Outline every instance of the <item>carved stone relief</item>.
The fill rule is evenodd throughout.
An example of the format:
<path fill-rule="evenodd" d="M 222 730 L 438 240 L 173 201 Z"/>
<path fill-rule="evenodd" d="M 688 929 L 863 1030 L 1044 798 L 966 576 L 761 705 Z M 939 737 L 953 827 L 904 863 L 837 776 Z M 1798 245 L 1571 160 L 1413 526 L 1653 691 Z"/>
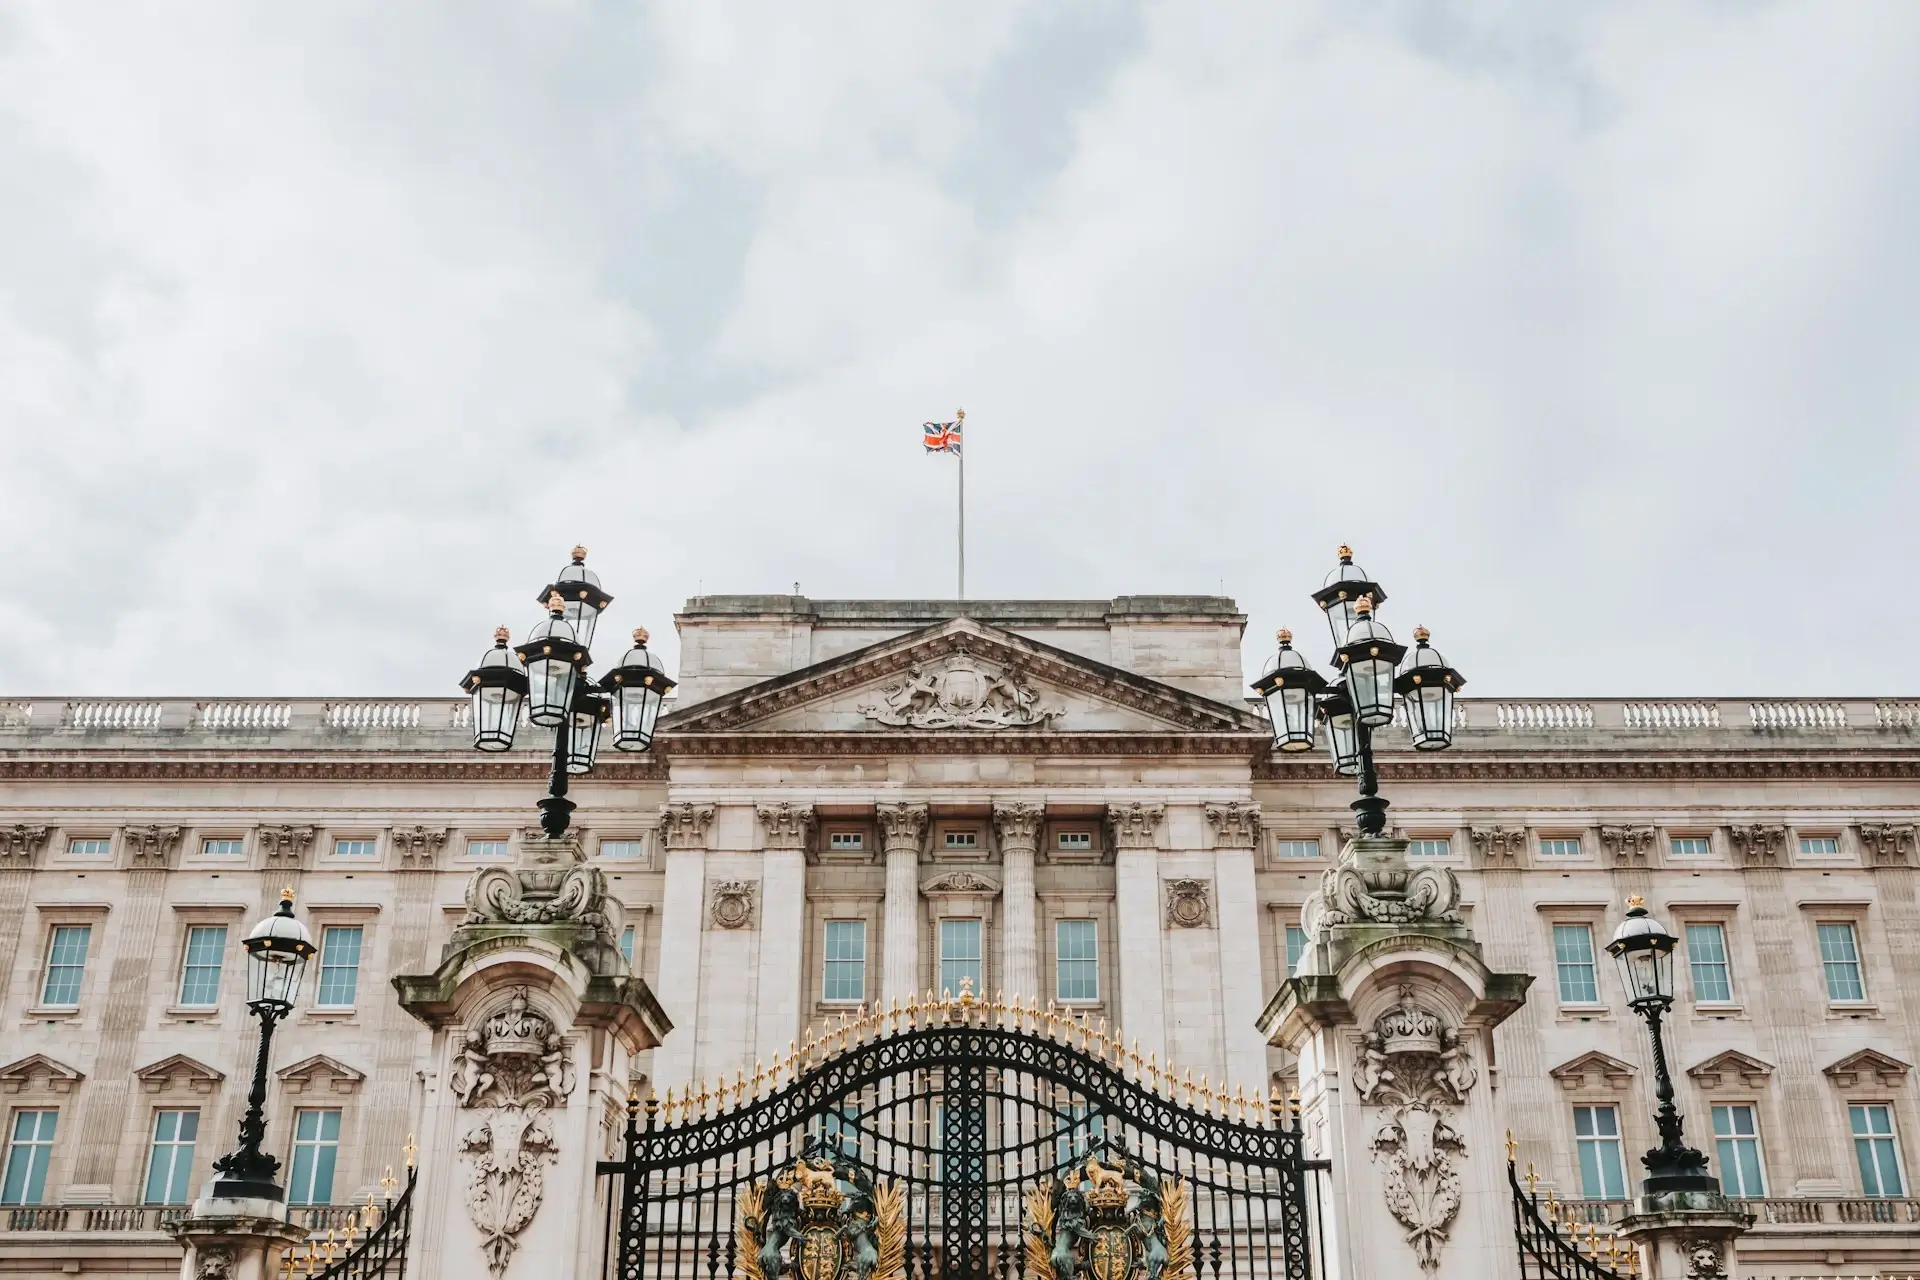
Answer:
<path fill-rule="evenodd" d="M 606 880 L 600 869 L 586 864 L 578 844 L 571 840 L 524 842 L 520 863 L 514 867 L 490 866 L 475 872 L 468 882 L 466 893 L 466 924 L 539 924 L 578 923 L 610 935 L 610 923 L 606 914 Z"/>
<path fill-rule="evenodd" d="M 1165 805 L 1147 805 L 1136 801 L 1126 806 L 1109 806 L 1106 819 L 1110 843 L 1114 849 L 1155 849 L 1157 842 L 1157 832 L 1165 813 Z"/>
<path fill-rule="evenodd" d="M 1878 867 L 1899 867 L 1912 865 L 1916 847 L 1916 829 L 1914 825 L 1863 824 L 1858 828 L 1869 866 Z"/>
<path fill-rule="evenodd" d="M 195 1280 L 232 1280 L 236 1258 L 233 1246 L 214 1244 L 198 1251 L 198 1259 L 195 1272 Z"/>
<path fill-rule="evenodd" d="M 880 828 L 884 850 L 889 853 L 900 852 L 919 853 L 929 824 L 930 810 L 925 805 L 881 804 L 876 806 L 876 818 Z"/>
<path fill-rule="evenodd" d="M 266 869 L 288 871 L 303 868 L 314 846 L 315 828 L 311 826 L 260 826 L 258 833 Z"/>
<path fill-rule="evenodd" d="M 1017 667 L 996 669 L 964 654 L 930 667 L 910 667 L 905 679 L 884 689 L 878 701 L 858 708 L 867 718 L 885 726 L 930 729 L 988 729 L 1041 726 L 1063 713 L 1060 709 L 1045 707 Z"/>
<path fill-rule="evenodd" d="M 1743 867 L 1782 867 L 1786 832 L 1784 825 L 1756 825 L 1729 826 L 1729 839 Z"/>
<path fill-rule="evenodd" d="M 23 869 L 31 867 L 35 857 L 44 850 L 48 841 L 50 829 L 44 826 L 29 826 L 17 824 L 9 828 L 0 828 L 0 869 Z"/>
<path fill-rule="evenodd" d="M 124 829 L 124 841 L 128 854 L 130 866 L 135 869 L 165 869 L 179 847 L 183 833 L 180 827 L 141 826 Z"/>
<path fill-rule="evenodd" d="M 967 870 L 959 870 L 940 874 L 921 886 L 922 893 L 930 895 L 945 894 L 999 894 L 1000 886 L 989 878 Z"/>
<path fill-rule="evenodd" d="M 992 818 L 996 836 L 1003 851 L 1012 848 L 1023 849 L 1029 852 L 1036 850 L 1045 815 L 1043 807 L 1030 803 L 1014 802 L 993 806 Z"/>
<path fill-rule="evenodd" d="M 1343 852 L 1339 863 L 1323 871 L 1320 890 L 1303 908 L 1303 925 L 1313 937 L 1324 926 L 1366 923 L 1404 924 L 1424 922 L 1459 923 L 1460 884 L 1452 869 L 1428 865 L 1411 870 L 1406 862 L 1404 841 L 1356 841 Z"/>
<path fill-rule="evenodd" d="M 663 805 L 661 809 L 661 828 L 666 850 L 705 850 L 707 835 L 715 816 L 714 805 L 682 802 Z"/>
<path fill-rule="evenodd" d="M 1510 869 L 1519 867 L 1526 844 L 1526 832 L 1523 828 L 1475 827 L 1470 829 L 1470 836 L 1480 867 L 1495 869 Z"/>
<path fill-rule="evenodd" d="M 1598 832 L 1603 851 L 1607 854 L 1610 866 L 1614 868 L 1650 866 L 1656 837 L 1655 829 L 1650 826 L 1602 826 Z"/>
<path fill-rule="evenodd" d="M 446 828 L 432 829 L 420 825 L 410 828 L 395 828 L 392 833 L 393 846 L 398 854 L 398 870 L 423 871 L 434 869 L 439 853 L 445 848 L 449 833 Z"/>
<path fill-rule="evenodd" d="M 1166 926 L 1172 928 L 1203 928 L 1211 925 L 1211 882 L 1204 879 L 1167 879 L 1165 883 L 1166 905 Z"/>
<path fill-rule="evenodd" d="M 1682 1250 L 1687 1260 L 1686 1280 L 1727 1280 L 1722 1243 L 1716 1240 L 1700 1237 L 1682 1242 Z"/>
<path fill-rule="evenodd" d="M 810 805 L 796 806 L 788 802 L 781 802 L 775 805 L 759 806 L 756 811 L 764 831 L 764 849 L 807 850 L 815 822 L 815 813 Z"/>
<path fill-rule="evenodd" d="M 758 882 L 747 880 L 711 881 L 709 918 L 712 928 L 727 930 L 747 929 L 754 923 Z"/>
<path fill-rule="evenodd" d="M 1208 804 L 1204 810 L 1206 819 L 1214 830 L 1214 844 L 1216 848 L 1238 848 L 1251 849 L 1258 847 L 1261 813 L 1259 805 L 1243 805 L 1238 802 L 1230 802 L 1224 805 Z"/>

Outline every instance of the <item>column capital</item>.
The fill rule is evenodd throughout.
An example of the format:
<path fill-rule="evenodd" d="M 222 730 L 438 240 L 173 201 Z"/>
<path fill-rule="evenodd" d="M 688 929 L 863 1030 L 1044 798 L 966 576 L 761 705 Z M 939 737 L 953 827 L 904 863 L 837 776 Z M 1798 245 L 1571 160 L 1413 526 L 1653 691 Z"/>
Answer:
<path fill-rule="evenodd" d="M 1216 849 L 1254 849 L 1258 847 L 1261 828 L 1261 808 L 1256 804 L 1243 804 L 1237 801 L 1231 801 L 1223 805 L 1210 803 L 1204 808 L 1205 818 L 1214 831 L 1214 845 Z"/>
<path fill-rule="evenodd" d="M 876 808 L 876 819 L 881 832 L 885 853 L 911 852 L 917 855 L 921 852 L 925 835 L 929 825 L 929 808 L 925 805 L 895 804 L 878 804 Z"/>
<path fill-rule="evenodd" d="M 0 869 L 26 869 L 32 866 L 35 856 L 44 851 L 49 839 L 50 828 L 43 826 L 31 826 L 16 824 L 9 828 L 0 828 Z"/>
<path fill-rule="evenodd" d="M 289 871 L 303 868 L 312 850 L 316 832 L 312 825 L 263 825 L 258 830 L 265 868 L 270 871 Z"/>
<path fill-rule="evenodd" d="M 1003 851 L 1013 850 L 1036 851 L 1045 816 L 1043 806 L 1025 802 L 995 803 L 992 810 L 992 819 L 998 841 Z"/>
<path fill-rule="evenodd" d="M 666 850 L 705 850 L 708 836 L 716 811 L 711 803 L 671 802 L 662 806 L 660 811 L 662 836 Z"/>
<path fill-rule="evenodd" d="M 815 809 L 810 805 L 796 805 L 783 801 L 777 804 L 756 806 L 756 811 L 764 831 L 764 848 L 770 850 L 792 850 L 805 851 L 809 847 L 816 820 Z"/>
<path fill-rule="evenodd" d="M 1136 801 L 1124 806 L 1109 805 L 1106 817 L 1111 846 L 1117 850 L 1128 849 L 1157 849 L 1157 832 L 1165 814 L 1165 805 L 1147 805 Z"/>

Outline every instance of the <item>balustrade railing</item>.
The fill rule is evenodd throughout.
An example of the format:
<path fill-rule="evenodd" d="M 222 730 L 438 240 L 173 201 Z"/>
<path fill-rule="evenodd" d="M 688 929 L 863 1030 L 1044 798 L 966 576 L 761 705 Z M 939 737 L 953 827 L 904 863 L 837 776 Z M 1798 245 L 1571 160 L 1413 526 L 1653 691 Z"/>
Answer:
<path fill-rule="evenodd" d="M 85 701 L 67 703 L 65 723 L 68 728 L 87 730 L 153 730 L 161 726 L 164 704 L 157 701 Z"/>
<path fill-rule="evenodd" d="M 1495 704 L 1494 728 L 1511 731 L 1550 731 L 1574 729 L 1590 729 L 1594 727 L 1594 714 L 1591 704 L 1572 702 L 1503 702 Z"/>
<path fill-rule="evenodd" d="M 1721 727 L 1720 709 L 1717 703 L 1709 702 L 1627 702 L 1622 705 L 1622 718 L 1626 728 L 1641 730 L 1714 729 Z"/>
<path fill-rule="evenodd" d="M 187 1217 L 191 1208 L 186 1205 L 40 1205 L 0 1208 L 0 1234 L 49 1233 L 160 1234 L 166 1224 Z M 289 1207 L 289 1221 L 321 1237 L 330 1229 L 343 1227 L 364 1211 L 361 1205 L 309 1205 Z"/>
<path fill-rule="evenodd" d="M 1860 1198 L 1758 1197 L 1735 1200 L 1754 1215 L 1757 1229 L 1772 1226 L 1866 1226 L 1920 1224 L 1920 1199 Z M 1591 1199 L 1577 1198 L 1557 1202 L 1562 1215 L 1583 1224 L 1607 1225 L 1631 1210 L 1631 1201 L 1620 1199 Z"/>
<path fill-rule="evenodd" d="M 1845 707 L 1836 702 L 1800 702 L 1771 701 L 1748 703 L 1748 714 L 1751 727 L 1756 731 L 1777 730 L 1844 730 L 1850 727 Z"/>
<path fill-rule="evenodd" d="M 292 704 L 288 702 L 220 701 L 199 704 L 198 728 L 215 731 L 255 731 L 287 728 L 292 722 Z"/>
<path fill-rule="evenodd" d="M 1876 728 L 1887 730 L 1900 730 L 1909 731 L 1920 727 L 1920 701 L 1877 701 L 1875 705 Z"/>
<path fill-rule="evenodd" d="M 353 701 L 327 703 L 322 722 L 330 729 L 349 731 L 386 731 L 418 729 L 421 723 L 421 704 L 417 702 L 386 702 Z"/>

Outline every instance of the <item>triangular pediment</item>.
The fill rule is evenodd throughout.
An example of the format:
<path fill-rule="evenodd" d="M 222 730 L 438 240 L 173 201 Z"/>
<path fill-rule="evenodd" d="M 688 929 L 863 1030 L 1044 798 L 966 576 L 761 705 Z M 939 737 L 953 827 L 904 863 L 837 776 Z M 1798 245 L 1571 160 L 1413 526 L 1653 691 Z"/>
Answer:
<path fill-rule="evenodd" d="M 1775 1069 L 1772 1065 L 1735 1050 L 1725 1050 L 1687 1069 L 1687 1074 L 1706 1089 L 1738 1084 L 1751 1088 L 1760 1087 Z"/>
<path fill-rule="evenodd" d="M 40 1053 L 34 1053 L 0 1067 L 0 1088 L 9 1093 L 16 1093 L 31 1089 L 36 1089 L 59 1093 L 67 1093 L 84 1078 L 84 1074 L 74 1068 Z"/>
<path fill-rule="evenodd" d="M 142 1081 L 148 1093 L 161 1093 L 177 1088 L 207 1094 L 224 1078 L 224 1074 L 209 1065 L 183 1054 L 174 1054 L 135 1071 L 133 1076 Z"/>
<path fill-rule="evenodd" d="M 1824 1068 L 1823 1072 L 1843 1087 L 1852 1087 L 1856 1084 L 1872 1084 L 1887 1087 L 1897 1087 L 1903 1082 L 1911 1066 L 1906 1062 L 1871 1048 L 1866 1047 Z"/>
<path fill-rule="evenodd" d="M 1253 713 L 962 616 L 676 711 L 660 723 L 667 751 L 695 736 L 722 734 L 939 734 L 978 735 L 1143 734 L 1219 735 L 1248 739 L 1249 746 L 1268 733 L 1265 723 Z"/>
<path fill-rule="evenodd" d="M 1549 1075 L 1559 1081 L 1564 1089 L 1572 1090 L 1583 1086 L 1593 1089 L 1621 1089 L 1628 1085 L 1635 1071 L 1632 1065 L 1602 1052 L 1596 1050 L 1586 1052 L 1555 1067 L 1549 1069 Z"/>

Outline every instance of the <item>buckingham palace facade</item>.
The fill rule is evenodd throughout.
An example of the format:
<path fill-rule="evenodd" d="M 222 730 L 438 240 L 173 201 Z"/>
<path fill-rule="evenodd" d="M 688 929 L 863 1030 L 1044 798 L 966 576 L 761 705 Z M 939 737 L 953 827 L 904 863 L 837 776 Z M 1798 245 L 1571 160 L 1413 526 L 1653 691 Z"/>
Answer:
<path fill-rule="evenodd" d="M 624 911 L 620 946 L 674 1027 L 633 1069 L 635 1086 L 664 1095 L 751 1076 L 848 1012 L 945 990 L 1014 993 L 1103 1022 L 1143 1057 L 1232 1097 L 1288 1092 L 1294 1063 L 1262 1033 L 1263 1013 L 1305 945 L 1300 908 L 1351 833 L 1350 789 L 1319 756 L 1281 756 L 1245 682 L 1244 616 L 1221 596 L 1127 597 L 1094 601 L 816 601 L 796 596 L 698 596 L 679 614 L 680 683 L 651 753 L 608 758 L 573 787 L 575 832 Z M 237 940 L 290 889 L 319 946 L 299 1006 L 275 1038 L 267 1129 L 294 1203 L 316 1229 L 381 1185 L 444 1071 L 390 980 L 427 970 L 462 917 L 473 871 L 515 857 L 548 769 L 538 731 L 500 755 L 474 754 L 465 699 L 122 700 L 91 697 L 0 701 L 0 1277 L 175 1271 L 160 1219 L 195 1195 L 239 1122 L 254 1048 Z M 1564 1201 L 1623 1201 L 1654 1138 L 1645 1035 L 1602 948 L 1636 894 L 1683 940 L 1668 1046 L 1689 1131 L 1728 1193 L 1750 1200 L 1759 1223 L 1740 1250 L 1743 1276 L 1880 1275 L 1920 1269 L 1920 1079 L 1920 700 L 1754 699 L 1462 701 L 1454 749 L 1416 755 L 1398 728 L 1378 739 L 1391 828 L 1421 858 L 1457 871 L 1469 922 L 1494 968 L 1534 976 L 1524 1006 L 1499 1028 L 1487 1076 L 1523 1161 Z"/>

